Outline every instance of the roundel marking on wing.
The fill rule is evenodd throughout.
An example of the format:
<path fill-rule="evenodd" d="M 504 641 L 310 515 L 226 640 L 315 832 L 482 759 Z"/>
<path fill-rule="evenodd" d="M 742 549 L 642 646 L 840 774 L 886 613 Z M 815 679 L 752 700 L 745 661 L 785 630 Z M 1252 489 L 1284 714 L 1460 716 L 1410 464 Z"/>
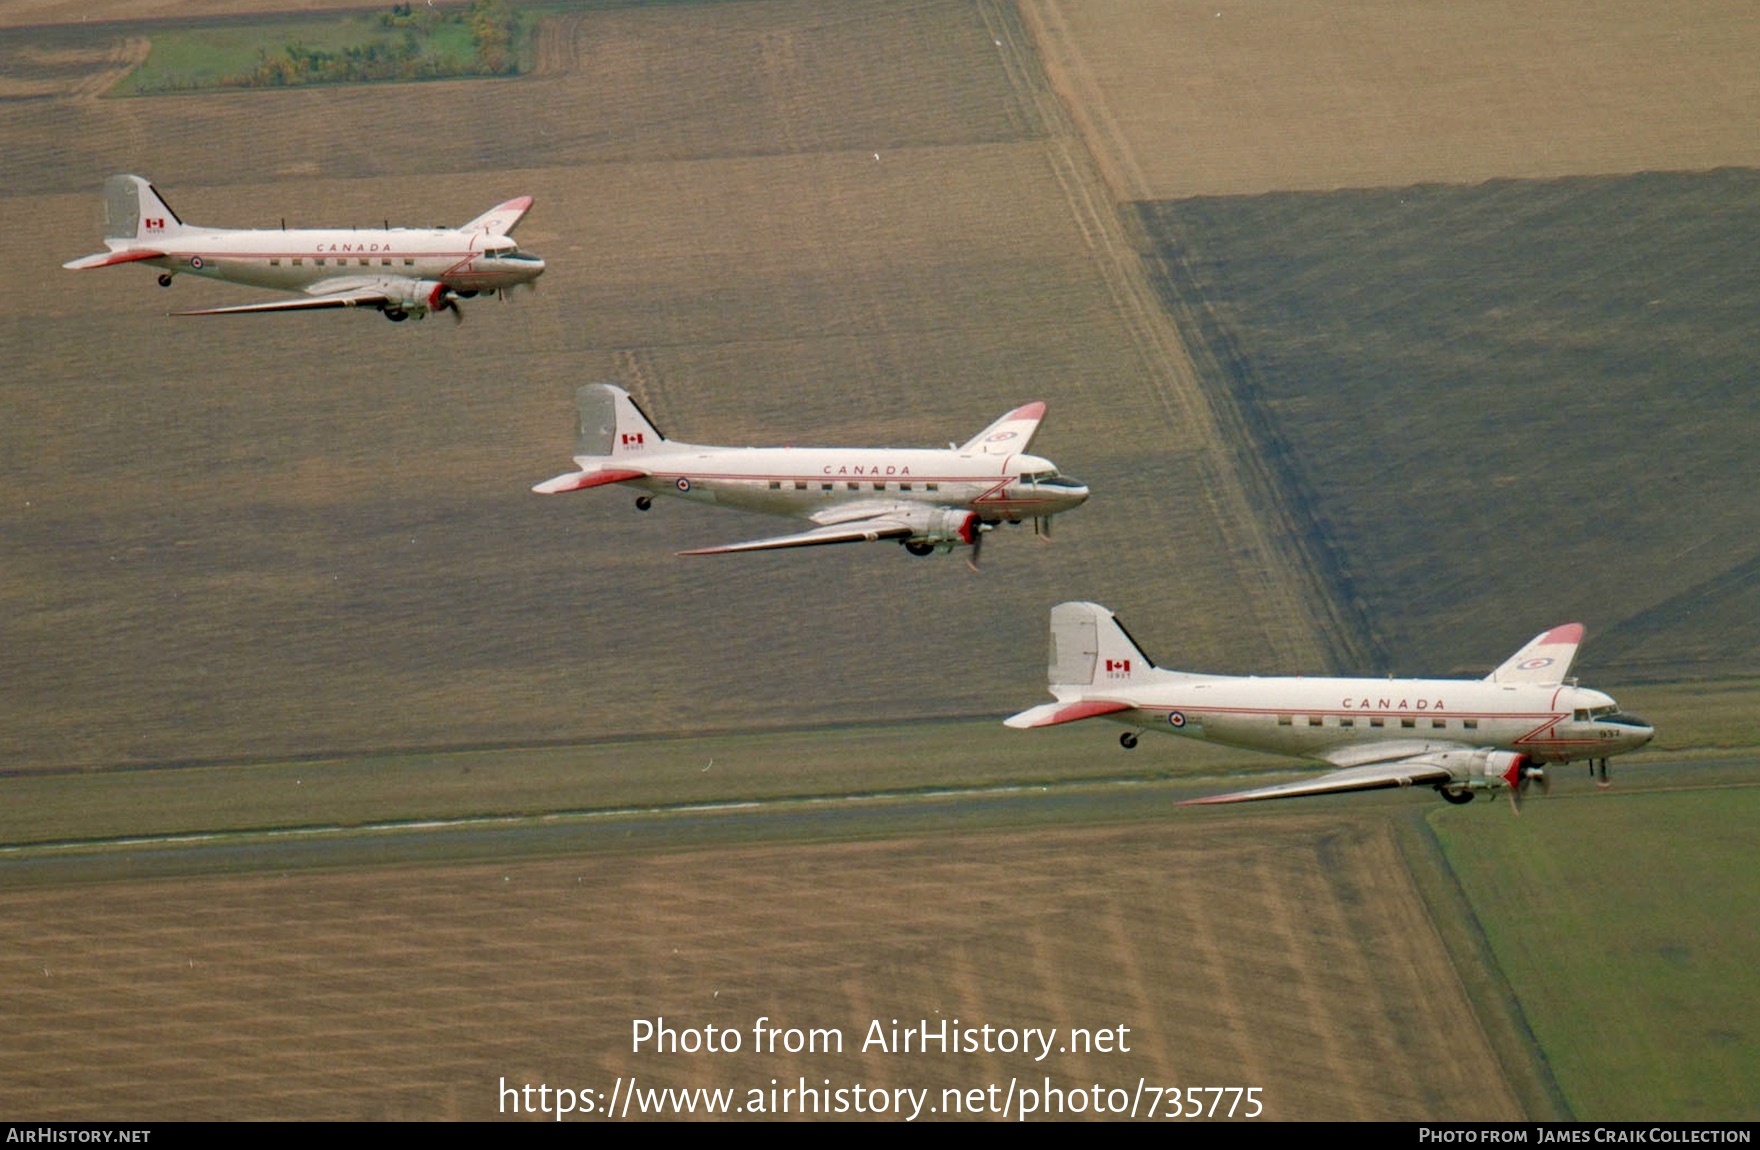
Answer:
<path fill-rule="evenodd" d="M 1549 657 L 1538 657 L 1524 662 L 1518 666 L 1518 670 L 1537 670 L 1553 664 L 1555 660 Z"/>

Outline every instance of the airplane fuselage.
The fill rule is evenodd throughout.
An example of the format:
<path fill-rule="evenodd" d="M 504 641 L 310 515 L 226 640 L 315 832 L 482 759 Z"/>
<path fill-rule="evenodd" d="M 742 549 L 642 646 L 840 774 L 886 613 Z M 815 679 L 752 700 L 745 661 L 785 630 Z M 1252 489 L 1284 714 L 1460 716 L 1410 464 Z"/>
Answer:
<path fill-rule="evenodd" d="M 1176 681 L 1149 684 L 1138 681 L 1120 695 L 1134 706 L 1104 717 L 1136 727 L 1196 738 L 1238 748 L 1319 759 L 1345 748 L 1381 743 L 1435 744 L 1435 748 L 1489 747 L 1521 753 L 1536 763 L 1607 758 L 1642 745 L 1651 737 L 1650 728 L 1625 716 L 1610 697 L 1596 690 L 1568 685 L 1507 684 L 1474 680 L 1415 680 L 1249 677 L 1183 675 Z M 1110 671 L 1102 665 L 1082 697 L 1104 700 L 1107 675 L 1127 676 L 1130 670 Z"/>
<path fill-rule="evenodd" d="M 965 508 L 989 522 L 1016 522 L 1049 516 L 1073 508 L 1086 498 L 1086 488 L 1062 477 L 1048 460 L 1029 455 L 967 455 L 949 450 L 919 449 L 726 448 L 667 443 L 663 452 L 629 454 L 621 460 L 646 471 L 643 477 L 624 481 L 624 486 L 754 512 L 834 523 L 838 510 L 917 504 Z M 584 467 L 604 462 L 583 456 L 576 461 Z"/>
<path fill-rule="evenodd" d="M 460 292 L 490 292 L 533 280 L 545 268 L 542 261 L 522 253 L 508 237 L 443 229 L 398 228 L 371 230 L 335 229 L 242 230 L 185 228 L 162 241 L 129 242 L 127 246 L 138 247 L 151 244 L 165 255 L 141 261 L 178 275 L 191 275 L 271 289 L 299 292 L 325 280 L 387 278 L 434 281 Z"/>

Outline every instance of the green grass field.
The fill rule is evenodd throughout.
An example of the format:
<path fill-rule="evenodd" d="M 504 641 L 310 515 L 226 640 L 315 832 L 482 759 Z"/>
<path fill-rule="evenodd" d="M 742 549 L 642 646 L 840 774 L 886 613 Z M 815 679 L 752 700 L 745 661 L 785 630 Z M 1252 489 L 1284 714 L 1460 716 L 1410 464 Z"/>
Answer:
<path fill-rule="evenodd" d="M 122 96 L 201 92 L 229 88 L 336 82 L 311 78 L 270 83 L 261 74 L 263 61 L 279 56 L 321 54 L 337 58 L 353 53 L 403 57 L 403 66 L 382 65 L 383 80 L 462 78 L 478 74 L 480 63 L 468 13 L 454 8 L 428 16 L 429 9 L 389 24 L 379 13 L 326 18 L 296 18 L 177 26 L 154 34 L 147 60 L 117 83 L 110 94 Z M 515 58 L 529 54 L 527 42 L 536 17 L 528 16 L 518 25 L 522 34 L 512 47 Z M 257 83 L 240 82 L 256 73 Z"/>
<path fill-rule="evenodd" d="M 1754 1085 L 1760 1076 L 1760 899 L 1753 880 L 1760 860 L 1753 829 L 1760 817 L 1760 791 L 1743 788 L 1599 795 L 1526 804 L 1522 819 L 1486 819 L 1483 811 L 1438 809 L 1428 816 L 1572 1114 L 1582 1120 L 1752 1120 L 1760 1116 Z"/>
<path fill-rule="evenodd" d="M 1760 666 L 1760 503 L 1753 500 L 1756 354 L 1750 332 L 1760 293 L 1745 241 L 1760 224 L 1760 172 L 1723 171 L 1202 199 L 1139 206 L 1146 250 L 1164 297 L 1204 345 L 1201 367 L 1238 404 L 1342 600 L 1354 604 L 1390 673 L 1447 673 L 1473 665 L 1466 649 L 1496 629 L 1511 648 L 1541 628 L 1574 618 L 1590 629 L 1578 670 L 1589 685 L 1753 675 Z"/>

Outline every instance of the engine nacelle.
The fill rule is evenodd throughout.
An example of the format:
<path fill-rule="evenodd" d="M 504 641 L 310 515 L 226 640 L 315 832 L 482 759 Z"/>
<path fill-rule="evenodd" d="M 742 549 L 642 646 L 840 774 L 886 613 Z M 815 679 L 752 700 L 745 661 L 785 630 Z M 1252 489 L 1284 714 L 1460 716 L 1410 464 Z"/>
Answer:
<path fill-rule="evenodd" d="M 960 544 L 971 545 L 975 543 L 982 528 L 979 516 L 973 512 L 942 508 L 930 511 L 921 517 L 921 523 L 912 523 L 918 532 L 906 540 L 907 544 L 948 548 Z"/>
<path fill-rule="evenodd" d="M 410 302 L 410 308 L 423 308 L 429 311 L 439 311 L 452 306 L 453 294 L 444 282 L 425 280 L 418 283 L 417 292 L 419 300 Z"/>
<path fill-rule="evenodd" d="M 1476 789 L 1507 787 L 1516 789 L 1525 777 L 1539 772 L 1540 768 L 1524 754 L 1499 750 L 1445 751 L 1428 757 L 1448 768 L 1460 785 Z"/>

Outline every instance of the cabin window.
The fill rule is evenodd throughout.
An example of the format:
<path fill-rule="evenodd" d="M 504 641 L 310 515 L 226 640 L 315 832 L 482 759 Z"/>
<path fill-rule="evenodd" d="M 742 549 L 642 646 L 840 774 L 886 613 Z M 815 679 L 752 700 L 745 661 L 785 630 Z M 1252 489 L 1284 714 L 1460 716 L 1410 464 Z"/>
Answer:
<path fill-rule="evenodd" d="M 303 266 L 303 259 L 299 257 L 295 257 L 291 259 L 292 266 L 296 267 Z"/>
<path fill-rule="evenodd" d="M 1463 729 L 1474 730 L 1478 728 L 1478 721 L 1475 719 L 1465 719 L 1462 723 Z"/>
<path fill-rule="evenodd" d="M 323 258 L 318 258 L 314 260 L 315 266 L 322 267 L 326 266 L 326 260 Z"/>
<path fill-rule="evenodd" d="M 392 263 L 391 259 L 388 257 L 381 258 L 381 266 L 386 267 L 390 267 Z"/>
<path fill-rule="evenodd" d="M 912 490 L 912 485 L 908 483 L 901 483 L 898 489 L 902 492 L 907 492 Z"/>
<path fill-rule="evenodd" d="M 1277 716 L 1277 726 L 1291 726 L 1293 723 L 1293 716 L 1281 714 Z"/>
<path fill-rule="evenodd" d="M 1354 728 L 1355 725 L 1354 718 L 1346 717 L 1341 717 L 1338 725 L 1342 728 Z"/>
<path fill-rule="evenodd" d="M 1432 729 L 1446 729 L 1446 720 L 1442 719 L 1432 719 Z"/>
<path fill-rule="evenodd" d="M 879 492 L 883 492 L 887 485 L 883 482 L 877 482 L 872 484 L 872 490 Z"/>
<path fill-rule="evenodd" d="M 770 490 L 779 490 L 781 487 L 781 481 L 770 481 L 768 485 Z"/>
<path fill-rule="evenodd" d="M 807 490 L 807 483 L 803 480 L 796 480 L 793 487 L 797 490 Z"/>
<path fill-rule="evenodd" d="M 410 257 L 404 257 L 403 262 L 404 266 L 411 267 L 415 265 L 415 260 Z"/>
<path fill-rule="evenodd" d="M 366 258 L 360 258 L 358 261 L 358 266 L 362 267 L 366 267 L 370 266 L 370 260 Z"/>
<path fill-rule="evenodd" d="M 824 483 L 822 486 L 822 491 L 828 493 L 834 491 L 834 484 L 830 483 Z"/>
<path fill-rule="evenodd" d="M 1404 729 L 1411 729 L 1415 728 L 1415 720 L 1411 718 L 1401 718 L 1401 727 Z"/>
<path fill-rule="evenodd" d="M 273 257 L 268 260 L 270 266 L 281 266 L 281 260 L 277 257 Z"/>
<path fill-rule="evenodd" d="M 851 491 L 860 491 L 860 483 L 852 481 L 847 483 L 847 489 Z"/>
<path fill-rule="evenodd" d="M 933 492 L 939 490 L 939 484 L 931 482 L 925 485 L 925 490 Z"/>
<path fill-rule="evenodd" d="M 1370 721 L 1371 728 L 1381 728 L 1385 726 L 1385 720 L 1380 717 L 1372 717 Z"/>
<path fill-rule="evenodd" d="M 1323 716 L 1308 716 L 1308 725 L 1311 727 L 1319 727 L 1323 726 Z"/>

